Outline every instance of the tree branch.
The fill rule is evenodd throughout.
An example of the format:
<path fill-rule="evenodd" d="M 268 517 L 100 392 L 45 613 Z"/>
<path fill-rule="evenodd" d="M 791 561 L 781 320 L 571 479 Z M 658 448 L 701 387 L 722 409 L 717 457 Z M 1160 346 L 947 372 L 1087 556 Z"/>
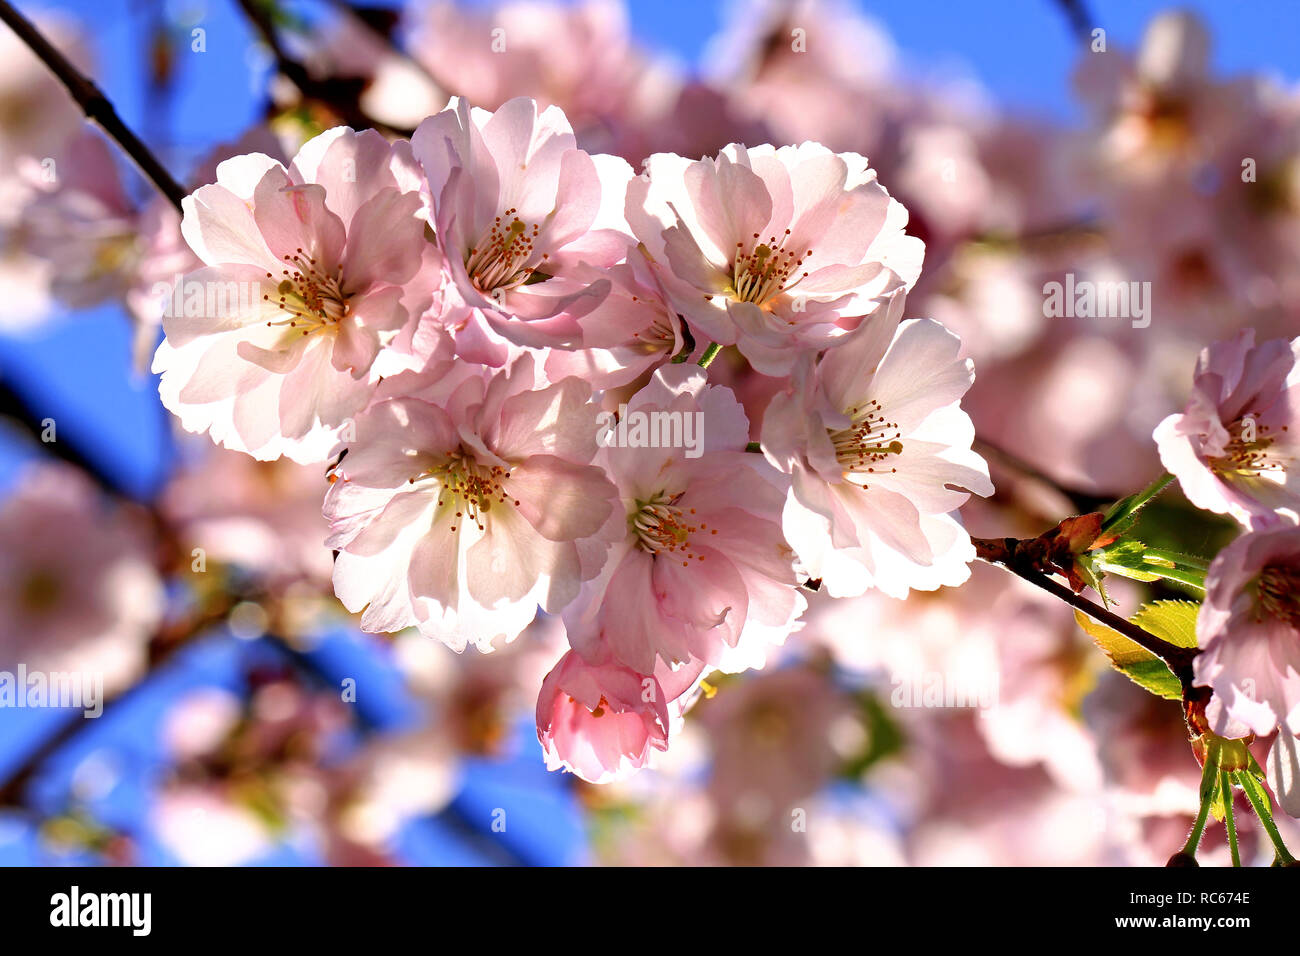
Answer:
<path fill-rule="evenodd" d="M 998 459 L 1006 466 L 1045 486 L 1049 487 L 1068 500 L 1075 509 L 1081 514 L 1098 510 L 1101 506 L 1115 501 L 1117 497 L 1100 495 L 1068 486 L 1048 475 L 1036 466 L 1015 454 L 990 441 L 981 437 L 976 437 L 974 444 L 976 450 L 984 456 Z"/>
<path fill-rule="evenodd" d="M 28 785 L 45 763 L 88 726 L 88 720 L 81 714 L 75 713 L 68 716 L 60 726 L 37 744 L 22 761 L 0 784 L 0 806 L 21 806 Z M 140 691 L 148 682 L 144 679 L 139 679 L 115 695 L 103 700 L 103 714 L 107 712 Z M 151 646 L 149 673 L 180 647 L 181 643 L 173 643 L 155 654 Z"/>
<path fill-rule="evenodd" d="M 1059 6 L 1066 17 L 1072 33 L 1083 43 L 1088 43 L 1091 38 L 1091 32 L 1096 24 L 1083 0 L 1057 0 Z"/>
<path fill-rule="evenodd" d="M 32 400 L 6 381 L 0 378 L 0 422 L 10 422 L 28 435 L 40 450 L 79 469 L 91 477 L 101 488 L 114 495 L 126 496 L 125 491 L 111 475 L 73 443 L 61 439 L 56 441 L 43 441 L 44 422 L 48 416 L 37 409 Z"/>
<path fill-rule="evenodd" d="M 236 0 L 262 41 L 269 49 L 275 61 L 277 71 L 291 82 L 305 98 L 328 105 L 347 126 L 356 129 L 374 128 L 395 135 L 410 136 L 413 131 L 396 129 L 369 117 L 356 102 L 366 81 L 362 79 L 315 78 L 305 65 L 292 56 L 281 41 L 271 15 L 267 0 Z"/>
<path fill-rule="evenodd" d="M 0 17 L 32 51 L 55 75 L 82 109 L 87 118 L 97 123 L 131 158 L 141 172 L 179 211 L 186 191 L 171 175 L 154 155 L 120 118 L 112 104 L 94 82 L 84 75 L 6 0 L 0 0 Z"/>
<path fill-rule="evenodd" d="M 1199 652 L 1199 648 L 1180 647 L 1164 640 L 1101 606 L 1077 594 L 1040 571 L 1023 566 L 1015 557 L 1017 539 L 992 539 L 972 538 L 978 557 L 988 563 L 999 565 L 1126 637 L 1139 646 L 1160 658 L 1180 680 L 1186 693 L 1192 686 L 1192 663 Z"/>

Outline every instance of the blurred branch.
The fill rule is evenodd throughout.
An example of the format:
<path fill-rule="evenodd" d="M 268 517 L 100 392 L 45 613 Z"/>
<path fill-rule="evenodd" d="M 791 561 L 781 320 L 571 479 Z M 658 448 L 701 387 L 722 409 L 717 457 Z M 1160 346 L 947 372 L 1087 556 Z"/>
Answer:
<path fill-rule="evenodd" d="M 21 806 L 26 787 L 45 763 L 86 728 L 89 722 L 82 714 L 72 713 L 60 727 L 39 743 L 0 785 L 0 806 Z M 150 645 L 146 677 L 170 657 L 194 636 L 212 623 L 206 614 L 186 633 L 165 629 Z M 119 693 L 104 700 L 101 716 L 131 697 L 145 686 L 147 680 L 143 677 Z"/>
<path fill-rule="evenodd" d="M 998 459 L 1004 465 L 1052 489 L 1068 500 L 1078 513 L 1083 514 L 1098 510 L 1100 506 L 1114 502 L 1118 496 L 1107 496 L 1081 490 L 1065 484 L 1053 478 L 1034 465 L 1015 454 L 984 438 L 976 437 L 974 444 L 978 452 Z"/>
<path fill-rule="evenodd" d="M 33 407 L 29 400 L 7 382 L 0 378 L 0 417 L 11 421 L 30 437 L 46 453 L 76 467 L 87 474 L 102 488 L 112 494 L 119 495 L 124 493 L 110 476 L 97 464 L 79 450 L 75 445 L 65 441 L 43 441 L 42 435 L 47 417 Z"/>
<path fill-rule="evenodd" d="M 313 76 L 306 66 L 290 54 L 280 38 L 273 16 L 273 3 L 268 0 L 237 0 L 238 4 L 274 58 L 277 71 L 295 85 L 303 97 L 328 105 L 345 124 L 354 129 L 374 128 L 392 134 L 409 137 L 413 131 L 396 129 L 373 119 L 362 110 L 357 101 L 366 81 L 360 78 L 353 79 L 321 78 Z"/>
<path fill-rule="evenodd" d="M 1057 0 L 1058 5 L 1064 14 L 1069 24 L 1071 30 L 1080 41 L 1086 43 L 1090 41 L 1092 31 L 1095 27 L 1095 21 L 1083 0 Z"/>
<path fill-rule="evenodd" d="M 97 123 L 131 158 L 140 170 L 179 211 L 186 192 L 145 145 L 120 118 L 112 104 L 95 83 L 83 74 L 6 0 L 0 0 L 0 17 L 32 51 L 55 75 L 82 109 L 87 118 Z"/>

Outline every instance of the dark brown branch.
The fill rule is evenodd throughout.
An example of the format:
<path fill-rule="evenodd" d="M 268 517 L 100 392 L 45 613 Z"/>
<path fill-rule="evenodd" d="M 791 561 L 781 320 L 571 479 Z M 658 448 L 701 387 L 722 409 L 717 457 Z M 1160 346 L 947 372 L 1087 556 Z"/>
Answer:
<path fill-rule="evenodd" d="M 1199 648 L 1180 647 L 1164 640 L 1101 606 L 1077 594 L 1040 571 L 1026 566 L 1016 556 L 1017 538 L 993 539 L 972 538 L 978 557 L 989 563 L 999 565 L 1119 633 L 1164 661 L 1182 684 L 1185 695 L 1192 687 L 1192 663 L 1199 652 Z"/>
<path fill-rule="evenodd" d="M 82 109 L 87 118 L 98 124 L 131 158 L 144 176 L 179 210 L 186 192 L 145 145 L 120 118 L 112 104 L 95 83 L 83 74 L 6 0 L 0 0 L 0 17 L 14 32 L 55 75 Z"/>
<path fill-rule="evenodd" d="M 292 56 L 281 41 L 266 0 L 237 0 L 239 4 L 260 38 L 270 51 L 275 61 L 277 71 L 296 86 L 303 97 L 326 105 L 347 125 L 354 129 L 372 128 L 395 135 L 408 136 L 414 131 L 397 129 L 380 122 L 369 116 L 361 109 L 357 101 L 367 81 L 362 78 L 320 78 L 313 76 L 307 67 Z"/>

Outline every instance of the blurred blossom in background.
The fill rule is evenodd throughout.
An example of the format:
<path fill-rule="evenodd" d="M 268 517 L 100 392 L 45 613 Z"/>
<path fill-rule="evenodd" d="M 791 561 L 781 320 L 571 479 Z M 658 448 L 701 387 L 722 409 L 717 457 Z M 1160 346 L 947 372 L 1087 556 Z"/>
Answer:
<path fill-rule="evenodd" d="M 537 689 L 568 647 L 561 618 L 543 613 L 505 648 L 458 655 L 412 629 L 390 636 L 364 634 L 332 593 L 323 465 L 260 461 L 182 432 L 161 406 L 148 362 L 162 333 L 163 285 L 200 264 L 181 238 L 178 219 L 8 30 L 0 28 L 0 375 L 5 411 L 0 447 L 0 670 L 72 671 L 102 679 L 104 716 L 41 706 L 0 708 L 0 864 L 430 864 L 1157 865 L 1182 841 L 1197 812 L 1199 773 L 1177 711 L 1111 671 L 1063 606 L 1000 570 L 978 564 L 963 588 L 836 600 L 810 593 L 801 626 L 755 672 L 712 676 L 655 769 L 600 787 L 548 769 L 533 726 Z M 964 402 L 979 435 L 1086 496 L 1118 498 L 1161 471 L 1152 429 L 1183 406 L 1198 351 L 1253 327 L 1259 340 L 1300 335 L 1300 7 L 1204 1 L 1174 12 L 1155 3 L 1092 0 L 1105 52 L 1081 45 L 1062 3 L 1026 0 L 994 5 L 834 0 L 459 3 L 425 0 L 389 5 L 302 1 L 276 5 L 289 54 L 391 130 L 408 132 L 456 93 L 489 111 L 520 95 L 563 108 L 583 150 L 617 154 L 637 168 L 652 153 L 710 156 L 729 143 L 818 143 L 867 156 L 927 249 L 908 309 L 956 332 L 978 375 Z M 285 160 L 319 129 L 351 121 L 297 96 L 234 0 L 18 3 L 104 91 L 188 190 L 212 181 L 220 159 L 257 151 Z M 1034 534 L 1070 510 L 1070 502 L 991 456 L 996 494 L 961 509 L 975 535 Z M 1043 287 L 1124 282 L 1141 291 L 1148 314 L 1052 314 Z M 758 422 L 778 383 L 725 355 L 709 370 Z M 1242 858 L 1267 861 L 1270 844 L 1242 815 Z M 1282 814 L 1277 823 L 1292 846 L 1300 830 Z M 1228 848 L 1214 844 L 1202 862 L 1224 864 Z M 1138 586 L 1111 595 L 1131 611 Z M 1168 542 L 1202 550 L 1222 541 Z"/>

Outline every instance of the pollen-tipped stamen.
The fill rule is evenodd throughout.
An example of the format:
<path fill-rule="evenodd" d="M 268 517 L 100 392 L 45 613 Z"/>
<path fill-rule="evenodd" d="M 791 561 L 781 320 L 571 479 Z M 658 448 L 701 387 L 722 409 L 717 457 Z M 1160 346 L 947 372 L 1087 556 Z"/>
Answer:
<path fill-rule="evenodd" d="M 1280 472 L 1285 470 L 1284 464 L 1277 452 L 1274 435 L 1270 426 L 1259 421 L 1258 413 L 1247 413 L 1239 417 L 1227 426 L 1230 437 L 1223 454 L 1210 460 L 1211 467 L 1220 474 L 1232 474 L 1255 477 L 1268 472 Z M 1286 431 L 1288 426 L 1282 426 L 1282 431 Z"/>
<path fill-rule="evenodd" d="M 774 235 L 765 243 L 758 243 L 747 253 L 743 242 L 737 242 L 732 267 L 732 286 L 736 301 L 749 302 L 763 306 L 779 295 L 788 292 L 809 274 L 799 269 L 814 250 L 809 249 L 801 255 L 784 247 L 792 232 L 787 228 L 779 241 Z M 753 233 L 753 240 L 759 240 L 761 233 Z"/>
<path fill-rule="evenodd" d="M 282 257 L 291 268 L 282 269 L 274 300 L 270 294 L 263 294 L 263 300 L 277 305 L 289 318 L 266 322 L 269 327 L 285 327 L 297 329 L 305 336 L 317 331 L 337 326 L 350 312 L 347 295 L 343 288 L 343 270 L 341 264 L 331 272 L 319 266 L 316 258 L 306 254 L 301 247 L 293 254 L 287 254 Z M 274 280 L 275 276 L 268 271 L 267 278 Z"/>
<path fill-rule="evenodd" d="M 897 472 L 897 467 L 881 465 L 892 456 L 900 454 L 904 449 L 897 423 L 886 420 L 879 401 L 872 399 L 862 405 L 850 408 L 847 413 L 852 422 L 848 428 L 829 431 L 830 437 L 837 459 L 846 477 Z"/>
<path fill-rule="evenodd" d="M 439 509 L 449 506 L 457 508 L 450 529 L 453 533 L 462 526 L 466 517 L 482 532 L 486 529 L 486 520 L 494 505 L 511 505 L 518 507 L 520 502 L 509 494 L 506 485 L 511 473 L 508 468 L 498 465 L 485 466 L 478 463 L 471 454 L 459 449 L 444 460 L 407 480 L 411 485 L 427 480 L 436 481 L 439 486 L 437 504 Z"/>
<path fill-rule="evenodd" d="M 661 492 L 644 502 L 638 502 L 639 508 L 629 518 L 630 529 L 637 535 L 637 547 L 656 556 L 682 556 L 682 566 L 689 566 L 690 560 L 703 561 L 705 556 L 695 551 L 691 546 L 690 535 L 704 533 L 716 535 L 718 530 L 709 528 L 706 522 L 696 522 L 694 509 L 677 506 L 682 495 L 671 495 Z"/>
<path fill-rule="evenodd" d="M 496 217 L 486 236 L 466 255 L 466 269 L 475 287 L 487 295 L 499 290 L 508 290 L 528 281 L 538 269 L 529 264 L 534 255 L 540 231 L 539 225 L 526 223 L 516 215 L 517 209 L 513 207 Z"/>

